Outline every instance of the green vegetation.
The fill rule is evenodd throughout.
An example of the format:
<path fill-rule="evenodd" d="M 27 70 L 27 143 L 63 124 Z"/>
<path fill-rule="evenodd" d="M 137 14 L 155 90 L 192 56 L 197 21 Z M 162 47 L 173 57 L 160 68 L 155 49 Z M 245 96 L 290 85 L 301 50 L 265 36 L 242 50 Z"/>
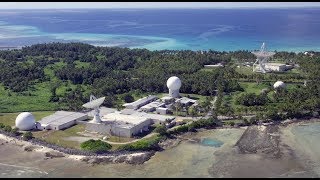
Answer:
<path fill-rule="evenodd" d="M 33 136 L 32 132 L 28 131 L 24 133 L 23 136 L 23 140 L 28 140 L 33 138 Z"/>
<path fill-rule="evenodd" d="M 166 133 L 173 134 L 177 134 L 185 132 L 192 131 L 190 132 L 197 130 L 195 129 L 204 128 L 210 128 L 223 125 L 222 124 L 222 122 L 220 122 L 217 118 L 213 117 L 213 118 L 204 119 L 200 119 L 192 122 L 188 124 L 181 125 L 177 127 L 171 129 Z"/>
<path fill-rule="evenodd" d="M 4 124 L 5 125 L 13 126 L 15 125 L 15 121 L 16 117 L 20 114 L 18 113 L 0 113 L 0 123 Z M 53 111 L 39 111 L 35 112 L 31 112 L 34 116 L 36 120 L 37 121 L 38 121 L 42 118 L 51 114 L 55 112 Z"/>
<path fill-rule="evenodd" d="M 144 150 L 157 150 L 158 148 L 158 144 L 161 139 L 165 137 L 159 135 L 155 135 L 153 136 L 148 138 L 142 139 L 138 141 L 128 144 L 122 145 L 118 147 L 118 150 L 127 150 L 131 151 Z"/>
<path fill-rule="evenodd" d="M 165 125 L 163 124 L 156 126 L 156 129 L 155 127 L 154 132 L 158 133 L 162 136 L 163 136 L 167 134 L 167 130 Z"/>
<path fill-rule="evenodd" d="M 106 142 L 99 140 L 95 140 L 91 139 L 89 140 L 84 142 L 80 144 L 81 149 L 97 153 L 102 153 L 106 152 L 111 149 L 112 146 Z"/>
<path fill-rule="evenodd" d="M 220 68 L 207 72 L 200 71 L 204 64 L 214 64 L 222 61 L 229 62 L 233 55 L 237 55 L 246 56 L 244 52 L 227 54 L 223 52 L 209 51 L 204 54 L 191 51 L 149 51 L 145 49 L 133 49 L 114 47 L 95 47 L 87 44 L 79 43 L 50 43 L 46 44 L 40 44 L 24 47 L 20 50 L 6 50 L 0 51 L 0 84 L 2 84 L 0 99 L 0 112 L 7 112 L 32 111 L 66 109 L 67 110 L 78 110 L 82 109 L 81 105 L 87 101 L 91 93 L 97 96 L 107 96 L 104 105 L 110 107 L 119 107 L 124 101 L 120 96 L 129 92 L 125 101 L 132 101 L 131 95 L 135 99 L 144 94 L 156 93 L 167 93 L 167 88 L 165 82 L 169 77 L 174 75 L 179 77 L 184 83 L 180 91 L 181 93 L 192 94 L 198 94 L 204 96 L 209 96 L 215 94 L 216 84 L 216 79 L 220 79 L 224 84 L 224 88 L 227 93 L 239 89 L 239 86 L 236 81 L 229 78 L 235 74 L 234 69 L 228 67 L 224 68 Z"/>
<path fill-rule="evenodd" d="M 314 52 L 312 57 L 302 53 L 282 52 L 276 52 L 273 60 L 279 62 L 300 64 L 297 68 L 285 73 L 276 72 L 264 74 L 252 72 L 252 67 L 243 67 L 241 63 L 254 61 L 256 57 L 248 51 L 221 52 L 210 50 L 203 53 L 186 50 L 173 51 L 169 50 L 157 51 L 151 51 L 144 49 L 133 49 L 114 47 L 96 47 L 81 43 L 51 43 L 34 45 L 17 50 L 4 50 L 0 51 L 0 121 L 4 129 L 11 132 L 17 114 L 12 112 L 30 111 L 43 111 L 43 116 L 47 115 L 58 109 L 77 111 L 83 109 L 81 105 L 89 100 L 89 95 L 106 96 L 103 106 L 121 108 L 123 103 L 136 100 L 148 94 L 154 94 L 160 97 L 167 93 L 166 80 L 171 76 L 177 76 L 182 80 L 181 95 L 199 100 L 199 108 L 184 108 L 180 103 L 173 104 L 174 115 L 189 116 L 205 115 L 212 111 L 212 118 L 199 120 L 173 129 L 173 133 L 192 131 L 198 128 L 218 126 L 222 124 L 216 119 L 217 115 L 229 116 L 242 121 L 246 124 L 254 124 L 258 122 L 279 121 L 288 118 L 297 118 L 311 116 L 320 110 L 320 84 L 320 53 Z M 68 147 L 79 148 L 79 142 L 65 140 L 64 138 L 74 135 L 79 131 L 84 129 L 83 125 L 78 125 L 63 131 L 34 132 L 34 136 L 44 139 L 49 142 Z M 140 149 L 152 149 L 157 148 L 155 143 L 167 133 L 164 127 L 157 127 L 155 131 L 161 134 L 159 136 L 139 141 L 119 148 L 131 150 Z M 279 80 L 284 81 L 287 85 L 287 89 L 274 91 L 272 84 Z M 223 63 L 225 67 L 202 70 L 205 64 Z M 255 116 L 247 120 L 241 117 L 249 114 Z M 228 121 L 228 125 L 235 125 L 236 121 Z M 215 105 L 211 103 L 216 95 Z M 307 86 L 302 85 L 307 79 Z M 38 115 L 34 112 L 35 117 L 39 120 Z"/>
<path fill-rule="evenodd" d="M 12 131 L 12 127 L 8 125 L 6 125 L 3 129 L 5 130 L 3 131 L 10 132 Z"/>
<path fill-rule="evenodd" d="M 254 93 L 244 93 L 246 94 L 242 94 L 236 98 L 236 103 L 239 104 L 246 106 L 259 106 L 267 104 L 268 98 L 266 94 L 261 94 L 257 95 Z"/>

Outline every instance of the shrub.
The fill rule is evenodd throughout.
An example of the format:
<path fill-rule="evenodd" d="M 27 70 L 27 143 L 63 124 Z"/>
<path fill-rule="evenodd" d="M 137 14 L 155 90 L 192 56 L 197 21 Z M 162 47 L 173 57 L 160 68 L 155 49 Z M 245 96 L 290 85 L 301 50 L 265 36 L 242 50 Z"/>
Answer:
<path fill-rule="evenodd" d="M 164 124 L 160 125 L 158 125 L 154 130 L 154 132 L 156 132 L 160 134 L 161 135 L 166 135 L 167 134 L 167 130 Z"/>
<path fill-rule="evenodd" d="M 11 132 L 13 134 L 17 136 L 18 134 L 19 136 L 19 131 L 17 130 L 20 130 L 16 127 L 12 129 Z"/>
<path fill-rule="evenodd" d="M 155 150 L 159 148 L 158 143 L 161 139 L 161 137 L 157 136 L 156 138 L 142 139 L 138 141 L 128 144 L 123 145 L 118 148 L 120 150 L 126 150 L 130 151 L 143 150 Z"/>
<path fill-rule="evenodd" d="M 3 123 L 0 123 L 0 129 L 3 129 L 5 126 Z"/>
<path fill-rule="evenodd" d="M 188 125 L 188 131 L 193 132 L 195 131 L 198 125 L 197 123 L 192 123 Z"/>
<path fill-rule="evenodd" d="M 188 131 L 188 125 L 182 125 L 174 129 L 173 133 L 186 132 Z"/>
<path fill-rule="evenodd" d="M 257 95 L 254 93 L 246 93 L 242 94 L 236 98 L 236 104 L 238 104 L 246 106 L 256 106 L 264 105 L 268 102 L 268 98 L 266 94 L 263 94 Z"/>
<path fill-rule="evenodd" d="M 27 132 L 23 135 L 23 140 L 28 140 L 32 138 L 33 136 L 33 134 L 29 131 Z"/>
<path fill-rule="evenodd" d="M 9 132 L 11 132 L 12 129 L 11 126 L 7 125 L 4 127 L 4 131 Z"/>
<path fill-rule="evenodd" d="M 253 117 L 250 118 L 249 121 L 250 124 L 255 124 L 259 121 L 258 120 L 257 118 L 253 116 Z"/>
<path fill-rule="evenodd" d="M 228 124 L 230 124 L 230 126 L 234 126 L 235 124 L 236 123 L 232 121 Z"/>
<path fill-rule="evenodd" d="M 132 95 L 128 94 L 127 94 L 123 97 L 125 98 L 123 98 L 126 103 L 130 103 L 134 101 L 134 97 Z"/>
<path fill-rule="evenodd" d="M 109 143 L 99 140 L 95 140 L 91 139 L 89 140 L 84 142 L 80 144 L 81 149 L 94 152 L 97 153 L 102 153 L 108 151 L 112 147 Z"/>

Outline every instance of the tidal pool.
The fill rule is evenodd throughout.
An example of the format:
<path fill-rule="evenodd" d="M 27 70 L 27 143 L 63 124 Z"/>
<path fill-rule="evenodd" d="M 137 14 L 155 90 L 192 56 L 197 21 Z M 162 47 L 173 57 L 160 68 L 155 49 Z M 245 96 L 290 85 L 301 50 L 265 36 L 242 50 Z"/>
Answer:
<path fill-rule="evenodd" d="M 202 145 L 207 146 L 215 147 L 219 147 L 223 145 L 223 142 L 216 139 L 204 138 L 203 138 L 201 142 Z"/>

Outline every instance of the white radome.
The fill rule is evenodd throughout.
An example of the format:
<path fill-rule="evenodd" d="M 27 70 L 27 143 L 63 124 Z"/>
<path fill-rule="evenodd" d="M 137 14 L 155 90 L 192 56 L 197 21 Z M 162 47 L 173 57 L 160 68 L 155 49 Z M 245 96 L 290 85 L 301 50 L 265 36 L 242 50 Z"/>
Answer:
<path fill-rule="evenodd" d="M 273 85 L 275 89 L 280 88 L 285 88 L 285 86 L 286 86 L 284 82 L 280 81 L 276 81 L 278 82 L 274 83 L 274 85 Z"/>
<path fill-rule="evenodd" d="M 22 112 L 24 113 L 21 113 L 16 117 L 15 124 L 16 127 L 20 129 L 18 130 L 30 130 L 34 128 L 35 124 L 35 119 L 33 115 L 31 113 L 27 112 Z"/>
<path fill-rule="evenodd" d="M 170 77 L 167 81 L 167 87 L 172 90 L 176 90 L 180 89 L 181 85 L 181 81 L 178 77 L 174 76 Z"/>

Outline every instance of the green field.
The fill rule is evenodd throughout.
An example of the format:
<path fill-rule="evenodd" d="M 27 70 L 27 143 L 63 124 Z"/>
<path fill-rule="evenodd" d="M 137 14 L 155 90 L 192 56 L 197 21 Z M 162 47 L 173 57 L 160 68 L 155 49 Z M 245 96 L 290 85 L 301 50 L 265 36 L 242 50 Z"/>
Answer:
<path fill-rule="evenodd" d="M 51 130 L 47 131 L 36 131 L 32 132 L 34 136 L 35 137 L 46 141 L 50 143 L 56 144 L 61 146 L 66 147 L 78 149 L 80 149 L 80 145 L 81 143 L 77 141 L 72 141 L 64 140 L 64 138 L 74 136 L 81 136 L 76 132 L 81 132 L 85 130 L 85 125 L 81 124 L 77 125 L 75 125 L 67 129 L 63 130 L 55 131 Z"/>
<path fill-rule="evenodd" d="M 241 105 L 237 105 L 235 104 L 235 100 L 237 97 L 238 96 L 243 93 L 251 93 L 260 94 L 262 89 L 268 88 L 272 88 L 273 90 L 273 85 L 271 86 L 267 84 L 269 83 L 260 83 L 258 84 L 254 82 L 239 82 L 239 83 L 244 90 L 245 91 L 241 92 L 240 91 L 229 93 L 231 94 L 224 95 L 223 100 L 225 102 L 228 104 L 229 104 L 234 108 L 241 107 Z M 286 87 L 288 91 L 293 90 L 298 87 L 296 86 L 299 84 L 290 83 L 286 83 Z M 273 97 L 274 91 L 272 91 L 268 93 L 268 96 L 271 100 Z"/>
<path fill-rule="evenodd" d="M 2 123 L 6 125 L 14 126 L 15 125 L 15 121 L 16 117 L 20 114 L 18 113 L 0 113 L 0 123 Z M 54 113 L 54 111 L 39 111 L 35 112 L 31 112 L 35 117 L 36 121 L 38 121 L 42 118 L 46 116 L 50 115 Z"/>
<path fill-rule="evenodd" d="M 22 93 L 18 93 L 12 92 L 8 90 L 5 90 L 4 86 L 0 84 L 0 112 L 12 112 L 33 111 L 43 111 L 54 110 L 58 108 L 58 104 L 56 103 L 49 103 L 50 96 L 51 96 L 50 88 L 50 83 L 48 82 L 42 82 L 44 83 L 39 83 L 31 88 L 30 87 L 28 91 Z"/>
<path fill-rule="evenodd" d="M 239 69 L 238 67 L 235 68 L 236 72 L 240 73 L 241 74 L 250 75 L 255 74 L 257 73 L 253 72 L 253 68 L 251 67 L 244 66 L 240 65 Z"/>

